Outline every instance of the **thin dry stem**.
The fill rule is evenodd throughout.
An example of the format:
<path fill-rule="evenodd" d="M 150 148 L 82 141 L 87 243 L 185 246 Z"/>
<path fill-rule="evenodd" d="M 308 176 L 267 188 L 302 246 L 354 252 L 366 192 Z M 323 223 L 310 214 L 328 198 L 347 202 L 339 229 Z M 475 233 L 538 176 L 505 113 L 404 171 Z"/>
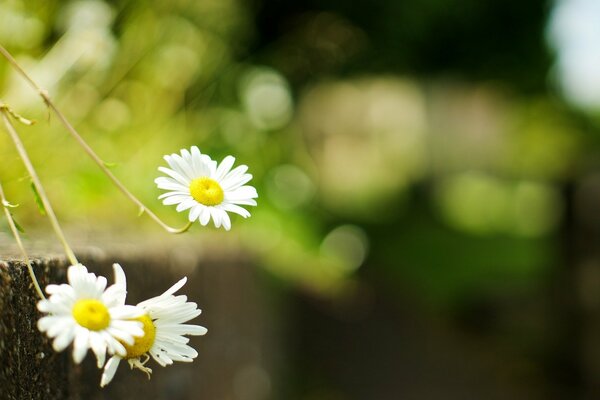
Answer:
<path fill-rule="evenodd" d="M 13 68 L 36 90 L 50 110 L 55 114 L 66 129 L 76 141 L 118 189 L 144 213 L 148 214 L 148 216 L 168 232 L 174 234 L 184 233 L 191 227 L 192 223 L 188 222 L 183 228 L 174 228 L 164 222 L 124 186 L 120 181 L 106 166 L 103 160 L 98 156 L 56 106 L 49 96 L 48 92 L 40 87 L 25 71 L 5 48 L 0 45 L 0 52 L 8 61 Z"/>
<path fill-rule="evenodd" d="M 46 299 L 45 295 L 41 289 L 37 279 L 33 270 L 33 268 L 28 255 L 21 240 L 19 232 L 15 222 L 12 215 L 8 209 L 8 202 L 5 196 L 2 185 L 0 182 L 0 198 L 9 226 L 14 237 L 25 261 L 28 271 L 31 280 L 38 295 L 42 299 Z"/>
<path fill-rule="evenodd" d="M 78 260 L 69 245 L 52 207 L 39 178 L 23 144 L 19 136 L 10 119 L 10 114 L 8 111 L 8 107 L 0 102 L 0 112 L 7 132 L 13 141 L 18 152 L 27 170 L 38 193 L 47 215 L 56 234 L 59 240 L 63 246 L 67 256 L 72 265 L 78 264 Z"/>

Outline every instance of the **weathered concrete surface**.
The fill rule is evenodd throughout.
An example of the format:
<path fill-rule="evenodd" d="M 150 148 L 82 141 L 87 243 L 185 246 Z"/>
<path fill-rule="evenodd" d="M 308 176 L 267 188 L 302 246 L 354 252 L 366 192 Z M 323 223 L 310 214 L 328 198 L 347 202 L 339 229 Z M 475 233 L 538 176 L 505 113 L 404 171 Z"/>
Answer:
<path fill-rule="evenodd" d="M 191 337 L 190 343 L 200 354 L 193 363 L 179 363 L 163 369 L 152 360 L 147 364 L 154 372 L 150 381 L 141 371 L 131 371 L 126 363 L 121 364 L 111 384 L 106 389 L 99 388 L 101 371 L 97 369 L 91 351 L 80 366 L 73 365 L 71 358 L 72 346 L 60 354 L 53 353 L 49 341 L 35 328 L 39 315 L 35 307 L 37 299 L 26 270 L 21 263 L 13 261 L 0 262 L 0 400 L 7 399 L 154 399 L 260 400 L 268 398 L 271 387 L 271 374 L 275 369 L 270 354 L 277 354 L 272 342 L 267 344 L 268 331 L 275 328 L 264 323 L 264 301 L 260 287 L 260 272 L 236 255 L 207 259 L 196 255 L 184 259 L 138 247 L 138 251 L 90 251 L 87 256 L 79 254 L 80 260 L 93 272 L 106 276 L 110 284 L 113 280 L 112 263 L 119 262 L 125 270 L 128 282 L 128 304 L 133 304 L 162 293 L 183 276 L 188 276 L 188 282 L 180 292 L 199 305 L 204 312 L 191 323 L 207 326 L 209 332 L 205 337 Z M 56 258 L 42 261 L 37 258 L 35 268 L 41 285 L 66 282 L 65 265 Z"/>
<path fill-rule="evenodd" d="M 38 313 L 35 306 L 38 298 L 32 285 L 24 263 L 14 260 L 0 261 L 0 399 L 18 400 L 27 399 L 65 399 L 75 395 L 69 382 L 70 370 L 66 354 L 56 354 L 36 327 Z M 64 279 L 66 265 L 58 259 L 39 260 L 34 260 L 34 270 L 40 278 L 40 284 L 45 285 L 51 281 L 60 281 Z"/>

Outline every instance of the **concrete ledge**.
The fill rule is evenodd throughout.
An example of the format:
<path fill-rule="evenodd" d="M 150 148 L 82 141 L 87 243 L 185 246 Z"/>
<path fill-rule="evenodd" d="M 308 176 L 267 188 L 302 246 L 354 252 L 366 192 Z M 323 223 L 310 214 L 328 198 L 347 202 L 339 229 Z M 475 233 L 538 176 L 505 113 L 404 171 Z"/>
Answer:
<path fill-rule="evenodd" d="M 36 326 L 39 315 L 36 309 L 38 297 L 31 283 L 25 264 L 19 261 L 0 261 L 0 398 L 9 400 L 36 399 L 65 399 L 73 397 L 72 387 L 69 383 L 72 373 L 66 353 L 58 354 L 54 352 L 45 337 L 41 335 Z M 33 267 L 40 280 L 40 284 L 44 286 L 51 281 L 61 281 L 65 279 L 65 262 L 58 259 L 36 259 Z"/>
<path fill-rule="evenodd" d="M 265 323 L 263 293 L 259 284 L 261 272 L 250 264 L 239 259 L 179 259 L 140 252 L 131 255 L 109 251 L 80 257 L 80 261 L 91 271 L 106 276 L 110 284 L 113 280 L 112 263 L 119 262 L 125 270 L 128 282 L 128 304 L 134 304 L 162 293 L 183 276 L 188 276 L 188 283 L 179 293 L 187 295 L 190 301 L 197 302 L 204 313 L 192 322 L 206 327 L 210 330 L 205 337 L 191 337 L 190 345 L 197 349 L 199 356 L 193 363 L 177 363 L 164 369 L 151 360 L 148 365 L 154 372 L 151 380 L 138 370 L 130 371 L 127 363 L 122 363 L 113 381 L 107 388 L 101 389 L 99 385 L 101 371 L 96 368 L 95 359 L 90 351 L 81 365 L 74 365 L 71 360 L 72 347 L 59 354 L 53 351 L 47 338 L 37 330 L 36 323 L 40 316 L 35 307 L 37 296 L 31 284 L 23 262 L 8 259 L 0 262 L 0 399 L 35 399 L 172 399 L 268 399 L 271 372 L 278 370 L 272 365 L 272 356 L 278 352 L 267 339 L 273 326 Z M 62 283 L 66 281 L 66 264 L 64 260 L 51 256 L 35 258 L 35 271 L 42 288 L 49 283 Z M 264 377 L 263 381 L 248 377 L 257 376 Z"/>

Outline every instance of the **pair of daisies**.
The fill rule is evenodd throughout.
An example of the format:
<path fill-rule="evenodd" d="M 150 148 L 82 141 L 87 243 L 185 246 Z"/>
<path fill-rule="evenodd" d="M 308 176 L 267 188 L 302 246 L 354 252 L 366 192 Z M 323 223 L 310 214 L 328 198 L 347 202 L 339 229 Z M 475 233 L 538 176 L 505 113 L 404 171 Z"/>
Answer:
<path fill-rule="evenodd" d="M 201 314 L 195 303 L 188 302 L 186 296 L 174 294 L 187 282 L 185 277 L 161 295 L 142 302 L 136 305 L 125 305 L 127 289 L 124 271 L 119 264 L 114 264 L 115 283 L 107 288 L 107 279 L 89 272 L 85 266 L 78 264 L 69 267 L 67 272 L 68 284 L 48 285 L 45 290 L 51 297 L 38 302 L 38 310 L 49 314 L 39 319 L 38 328 L 52 338 L 54 351 L 60 352 L 73 343 L 73 358 L 76 363 L 81 363 L 90 348 L 95 355 L 98 368 L 105 367 L 99 384 L 103 387 L 111 381 L 121 361 L 127 360 L 132 369 L 137 368 L 149 374 L 153 371 L 145 366 L 150 357 L 163 367 L 171 364 L 175 361 L 190 362 L 199 354 L 192 348 L 186 344 L 190 341 L 187 335 L 203 335 L 208 331 L 204 327 L 185 323 Z M 112 356 L 105 365 L 106 354 Z"/>

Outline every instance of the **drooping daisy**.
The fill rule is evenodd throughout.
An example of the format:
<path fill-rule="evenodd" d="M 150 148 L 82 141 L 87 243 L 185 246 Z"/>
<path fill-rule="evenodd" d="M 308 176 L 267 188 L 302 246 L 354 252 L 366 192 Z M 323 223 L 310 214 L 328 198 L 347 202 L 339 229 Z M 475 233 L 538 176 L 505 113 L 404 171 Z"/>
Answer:
<path fill-rule="evenodd" d="M 134 345 L 125 345 L 127 352 L 126 356 L 116 355 L 110 358 L 106 364 L 101 380 L 100 386 L 104 387 L 112 380 L 121 360 L 126 359 L 132 369 L 137 368 L 147 373 L 149 378 L 152 370 L 144 366 L 151 356 L 157 363 L 164 367 L 171 364 L 175 361 L 190 362 L 199 354 L 193 348 L 188 345 L 189 339 L 184 335 L 206 335 L 207 329 L 198 325 L 184 324 L 188 321 L 200 315 L 201 311 L 197 307 L 196 303 L 188 302 L 185 295 L 173 296 L 186 282 L 187 278 L 183 278 L 163 294 L 140 303 L 136 306 L 144 310 L 145 314 L 136 319 L 143 323 L 144 336 L 136 338 Z"/>
<path fill-rule="evenodd" d="M 245 184 L 252 179 L 252 175 L 247 173 L 248 168 L 245 164 L 232 169 L 235 158 L 228 155 L 219 165 L 208 156 L 201 153 L 197 146 L 193 146 L 190 150 L 182 149 L 181 155 L 174 153 L 164 157 L 170 168 L 159 167 L 159 171 L 165 173 L 169 177 L 159 177 L 155 181 L 159 189 L 168 190 L 159 197 L 165 205 L 177 205 L 176 210 L 181 212 L 189 209 L 189 219 L 192 223 L 197 220 L 204 226 L 212 219 L 216 227 L 223 226 L 226 230 L 230 230 L 231 224 L 228 212 L 232 212 L 247 218 L 251 214 L 241 205 L 254 206 L 258 205 L 255 200 L 258 196 L 255 188 Z"/>
<path fill-rule="evenodd" d="M 134 338 L 143 334 L 142 323 L 133 319 L 143 314 L 143 310 L 137 307 L 124 305 L 126 294 L 126 277 L 119 264 L 114 264 L 115 283 L 106 289 L 107 281 L 105 277 L 89 273 L 85 266 L 78 264 L 69 267 L 67 272 L 68 284 L 48 285 L 45 290 L 51 297 L 38 302 L 38 310 L 49 314 L 38 319 L 38 329 L 52 338 L 54 351 L 61 352 L 73 341 L 73 358 L 76 363 L 80 363 L 91 348 L 97 358 L 97 364 L 100 369 L 104 365 L 106 353 L 126 355 L 125 343 L 134 344 Z"/>

